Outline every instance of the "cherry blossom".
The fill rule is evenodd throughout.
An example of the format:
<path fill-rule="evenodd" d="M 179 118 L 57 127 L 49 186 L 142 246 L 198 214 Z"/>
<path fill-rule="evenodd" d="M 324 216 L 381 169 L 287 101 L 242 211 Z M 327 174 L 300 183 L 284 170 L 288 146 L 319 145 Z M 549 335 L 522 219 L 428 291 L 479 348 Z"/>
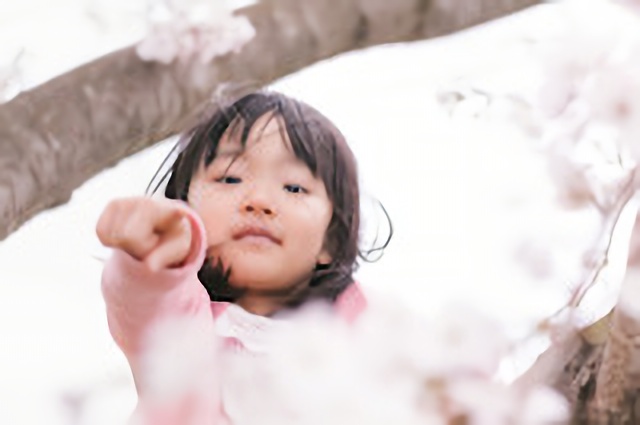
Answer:
<path fill-rule="evenodd" d="M 153 3 L 150 9 L 149 18 L 149 32 L 147 36 L 137 47 L 138 54 L 143 60 L 156 61 L 167 64 L 177 60 L 184 62 L 196 58 L 203 63 L 208 63 L 215 57 L 238 51 L 255 36 L 255 30 L 246 17 L 234 15 L 234 10 L 250 3 L 227 0 L 193 0 L 181 2 L 174 0 L 164 0 Z"/>
<path fill-rule="evenodd" d="M 566 300 L 566 306 L 550 320 L 562 329 L 588 326 L 607 314 L 618 300 L 626 265 L 626 250 L 633 226 L 628 225 L 638 207 L 629 204 L 637 188 L 640 145 L 637 138 L 640 131 L 640 81 L 637 77 L 640 66 L 640 15 L 629 12 L 632 8 L 620 7 L 620 3 L 638 6 L 636 1 L 591 0 L 586 8 L 585 1 L 568 0 L 540 8 L 539 15 L 546 29 L 526 34 L 527 42 L 521 45 L 522 64 L 507 63 L 492 67 L 487 73 L 497 73 L 496 68 L 520 66 L 530 71 L 519 84 L 497 90 L 483 82 L 482 76 L 466 77 L 467 93 L 480 93 L 483 98 L 490 97 L 487 108 L 498 103 L 496 99 L 510 100 L 519 113 L 511 116 L 521 128 L 530 152 L 530 163 L 542 157 L 547 176 L 541 176 L 541 186 L 552 187 L 555 194 L 552 199 L 539 194 L 529 194 L 538 214 L 526 223 L 534 232 L 520 226 L 512 230 L 512 245 L 519 268 L 525 271 L 532 283 L 549 285 L 547 291 L 556 292 Z M 571 235 L 575 243 L 561 251 L 557 249 L 559 238 L 569 227 L 578 225 L 578 219 L 584 224 L 583 236 Z"/>
<path fill-rule="evenodd" d="M 156 324 L 151 328 L 142 347 L 143 353 L 139 378 L 136 384 L 140 394 L 145 394 L 133 417 L 134 423 L 141 425 L 174 425 L 178 424 L 191 425 L 199 425 L 211 422 L 216 415 L 218 406 L 215 402 L 218 392 L 216 384 L 217 367 L 216 354 L 216 340 L 211 334 L 209 328 L 198 326 L 197 322 L 188 319 L 172 318 Z"/>
<path fill-rule="evenodd" d="M 189 408 L 201 406 L 194 411 L 217 415 L 206 403 L 219 396 L 225 414 L 220 423 L 273 425 L 285 423 L 295 423 L 304 425 L 349 424 L 379 425 L 393 423 L 412 425 L 446 425 L 456 423 L 484 425 L 552 425 L 567 419 L 567 409 L 563 399 L 549 388 L 515 388 L 497 382 L 494 377 L 498 364 L 505 354 L 507 339 L 497 324 L 468 308 L 453 305 L 434 320 L 427 320 L 388 298 L 376 300 L 375 295 L 367 311 L 354 323 L 349 323 L 332 313 L 325 305 L 312 305 L 278 320 L 278 324 L 261 329 L 268 334 L 268 348 L 259 352 L 224 348 L 224 344 L 202 345 L 201 334 L 184 323 L 165 324 L 151 340 L 143 376 L 158 374 L 162 376 L 144 381 L 144 390 L 153 395 L 157 403 L 142 405 L 138 412 L 147 420 L 169 425 Z M 208 385 L 203 384 L 202 376 L 212 380 Z M 210 347 L 217 347 L 212 355 Z"/>

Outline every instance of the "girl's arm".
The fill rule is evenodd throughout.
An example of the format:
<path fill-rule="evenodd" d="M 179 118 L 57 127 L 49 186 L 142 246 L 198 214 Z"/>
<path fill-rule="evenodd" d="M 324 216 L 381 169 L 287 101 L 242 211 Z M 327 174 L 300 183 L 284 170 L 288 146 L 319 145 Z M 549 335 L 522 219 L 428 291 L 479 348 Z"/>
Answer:
<path fill-rule="evenodd" d="M 178 318 L 191 317 L 205 327 L 210 327 L 213 335 L 213 321 L 208 294 L 197 278 L 197 272 L 203 263 L 205 254 L 205 237 L 203 225 L 195 213 L 185 206 L 186 216 L 190 224 L 192 237 L 191 249 L 187 257 L 180 266 L 172 268 L 164 268 L 158 271 L 152 271 L 147 264 L 134 258 L 123 250 L 115 249 L 112 256 L 106 263 L 102 276 L 102 292 L 106 305 L 108 324 L 112 336 L 129 361 L 134 377 L 138 377 L 140 356 L 144 350 L 147 333 L 154 324 L 173 317 Z"/>

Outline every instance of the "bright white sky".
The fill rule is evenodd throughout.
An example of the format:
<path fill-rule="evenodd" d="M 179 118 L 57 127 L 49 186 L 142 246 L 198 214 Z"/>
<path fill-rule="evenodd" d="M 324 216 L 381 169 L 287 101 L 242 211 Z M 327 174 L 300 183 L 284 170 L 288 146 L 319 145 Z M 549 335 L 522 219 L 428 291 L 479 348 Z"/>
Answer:
<path fill-rule="evenodd" d="M 571 274 L 581 247 L 592 236 L 598 218 L 586 211 L 564 212 L 554 209 L 551 190 L 540 158 L 527 151 L 527 141 L 498 115 L 480 122 L 468 118 L 477 107 L 472 101 L 463 107 L 468 112 L 450 119 L 436 100 L 437 91 L 452 84 L 458 77 L 471 76 L 499 91 L 532 87 L 536 80 L 522 36 L 541 33 L 558 24 L 560 18 L 554 11 L 538 10 L 466 34 L 434 42 L 379 48 L 357 53 L 319 64 L 275 84 L 273 88 L 303 99 L 327 114 L 346 134 L 358 158 L 365 194 L 382 200 L 393 219 L 396 235 L 381 262 L 363 267 L 358 276 L 364 285 L 390 291 L 426 315 L 453 299 L 465 302 L 503 321 L 515 335 L 562 304 L 566 293 L 561 282 Z M 135 401 L 125 361 L 109 337 L 99 286 L 101 264 L 94 257 L 108 255 L 93 236 L 96 219 L 107 202 L 118 196 L 140 195 L 171 146 L 166 143 L 143 152 L 102 173 L 76 191 L 70 203 L 38 216 L 0 245 L 0 424 L 121 424 Z M 129 44 L 143 35 L 145 29 L 135 14 L 136 2 L 59 0 L 53 4 L 39 0 L 24 0 L 0 5 L 0 66 L 25 48 L 21 64 L 27 88 L 115 48 Z M 545 281 L 536 280 L 514 264 L 514 239 L 520 236 L 533 240 L 534 249 L 552 252 L 556 273 Z M 89 391 L 85 414 L 73 422 L 61 399 Z"/>

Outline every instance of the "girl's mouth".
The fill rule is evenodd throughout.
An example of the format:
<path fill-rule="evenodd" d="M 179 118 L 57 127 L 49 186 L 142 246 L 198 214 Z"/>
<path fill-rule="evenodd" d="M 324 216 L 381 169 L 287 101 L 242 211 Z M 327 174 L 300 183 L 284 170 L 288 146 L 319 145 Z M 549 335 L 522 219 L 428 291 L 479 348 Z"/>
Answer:
<path fill-rule="evenodd" d="M 267 242 L 268 243 L 273 243 L 278 245 L 282 245 L 282 241 L 267 229 L 265 227 L 257 226 L 245 226 L 238 232 L 233 235 L 233 240 L 245 240 L 249 242 L 254 242 L 260 244 Z"/>

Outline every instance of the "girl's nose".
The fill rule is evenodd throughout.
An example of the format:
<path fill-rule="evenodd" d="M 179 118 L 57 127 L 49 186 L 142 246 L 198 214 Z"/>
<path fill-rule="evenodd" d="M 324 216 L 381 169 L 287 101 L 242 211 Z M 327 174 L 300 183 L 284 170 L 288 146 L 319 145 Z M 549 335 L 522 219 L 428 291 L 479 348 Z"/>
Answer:
<path fill-rule="evenodd" d="M 273 205 L 273 200 L 269 193 L 267 188 L 263 187 L 254 187 L 247 195 L 241 209 L 243 212 L 255 214 L 262 214 L 270 216 L 276 215 Z"/>
<path fill-rule="evenodd" d="M 257 207 L 252 204 L 254 203 L 246 203 L 244 207 L 244 211 L 251 213 L 262 213 L 266 215 L 273 215 L 274 213 L 272 209 L 267 207 Z"/>

